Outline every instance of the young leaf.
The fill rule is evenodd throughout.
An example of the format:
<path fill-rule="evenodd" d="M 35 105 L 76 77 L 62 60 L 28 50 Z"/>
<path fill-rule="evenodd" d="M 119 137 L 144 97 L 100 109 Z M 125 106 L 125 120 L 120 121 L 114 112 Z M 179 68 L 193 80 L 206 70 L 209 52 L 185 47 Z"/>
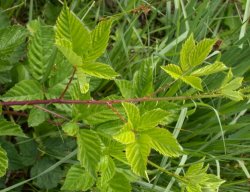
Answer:
<path fill-rule="evenodd" d="M 69 122 L 65 124 L 62 126 L 63 131 L 68 135 L 71 136 L 76 136 L 78 134 L 79 130 L 79 125 L 75 122 Z"/>
<path fill-rule="evenodd" d="M 95 180 L 94 179 L 85 169 L 78 165 L 73 165 L 69 170 L 67 173 L 65 181 L 61 189 L 62 190 L 79 191 L 86 191 L 91 188 L 94 184 Z"/>
<path fill-rule="evenodd" d="M 227 69 L 227 68 L 222 62 L 216 61 L 214 64 L 208 65 L 199 69 L 198 69 L 191 73 L 192 76 L 198 76 L 196 77 L 208 75 L 222 71 Z"/>
<path fill-rule="evenodd" d="M 89 90 L 89 83 L 90 79 L 84 72 L 82 68 L 77 68 L 76 71 L 77 78 L 80 88 L 81 93 L 84 94 L 88 92 Z"/>
<path fill-rule="evenodd" d="M 114 79 L 114 78 L 119 75 L 113 70 L 113 68 L 106 64 L 101 63 L 97 62 L 84 62 L 82 66 L 82 70 L 87 74 L 91 76 L 94 76 L 99 78 L 110 79 Z"/>
<path fill-rule="evenodd" d="M 241 87 L 243 79 L 244 78 L 238 77 L 234 79 L 229 82 L 223 86 L 222 85 L 221 92 L 222 94 L 232 100 L 238 101 L 243 99 L 243 96 L 241 92 L 240 91 L 236 91 L 237 89 Z"/>
<path fill-rule="evenodd" d="M 187 84 L 198 90 L 203 91 L 203 88 L 201 84 L 202 80 L 198 77 L 192 76 L 184 76 L 180 78 Z"/>
<path fill-rule="evenodd" d="M 153 109 L 155 110 L 148 111 L 144 113 L 141 117 L 140 126 L 142 129 L 143 131 L 146 128 L 151 128 L 156 126 L 162 122 L 166 117 L 168 114 L 167 112 L 161 109 Z"/>
<path fill-rule="evenodd" d="M 8 165 L 8 159 L 6 151 L 0 146 L 0 177 L 4 176 L 6 172 Z"/>
<path fill-rule="evenodd" d="M 63 54 L 73 66 L 78 67 L 78 66 L 82 66 L 82 62 L 83 62 L 81 57 L 75 53 L 72 49 L 72 43 L 69 41 L 65 39 L 57 39 L 56 42 L 57 47 Z"/>
<path fill-rule="evenodd" d="M 168 64 L 167 66 L 161 66 L 162 69 L 173 78 L 176 80 L 180 78 L 181 77 L 183 73 L 180 67 L 176 65 L 172 64 Z"/>
<path fill-rule="evenodd" d="M 72 50 L 78 55 L 82 57 L 82 56 L 87 55 L 87 52 L 91 46 L 91 38 L 89 30 L 87 29 L 76 15 L 70 11 L 68 7 L 65 5 L 62 10 L 57 20 L 56 27 L 56 40 L 61 39 L 69 41 L 72 45 Z"/>
<path fill-rule="evenodd" d="M 35 32 L 30 38 L 28 49 L 28 54 L 29 68 L 33 77 L 37 80 L 41 80 L 46 71 L 47 68 L 53 51 L 54 43 L 54 32 L 52 27 L 46 26 L 40 23 L 39 24 L 38 28 Z"/>
<path fill-rule="evenodd" d="M 135 142 L 135 133 L 132 131 L 121 131 L 121 132 L 113 136 L 113 138 L 123 144 L 129 144 Z"/>
<path fill-rule="evenodd" d="M 94 61 L 102 55 L 105 51 L 108 44 L 109 37 L 112 24 L 113 20 L 111 19 L 107 20 L 104 20 L 98 23 L 98 24 L 95 29 L 90 33 L 91 37 L 92 45 L 91 49 L 88 54 L 86 58 L 84 58 L 84 61 Z"/>
<path fill-rule="evenodd" d="M 32 108 L 29 115 L 28 121 L 28 125 L 31 127 L 37 126 L 44 122 L 47 119 L 48 115 L 48 114 L 40 109 L 36 108 Z"/>
<path fill-rule="evenodd" d="M 114 175 L 115 173 L 115 164 L 113 160 L 110 156 L 106 155 L 102 157 L 101 160 L 100 166 L 100 170 L 102 174 L 101 175 L 101 185 L 103 185 L 110 181 Z"/>
<path fill-rule="evenodd" d="M 20 126 L 12 122 L 8 121 L 4 119 L 1 119 L 0 122 L 0 136 L 12 136 L 27 137 L 23 132 Z"/>
<path fill-rule="evenodd" d="M 133 127 L 136 128 L 136 124 L 137 126 L 140 121 L 140 112 L 138 107 L 134 104 L 130 103 L 124 103 L 126 102 L 122 103 L 123 106 L 125 110 L 126 114 L 128 118 L 128 121 L 130 121 Z"/>
<path fill-rule="evenodd" d="M 130 144 L 126 145 L 126 156 L 131 167 L 134 173 L 135 173 L 140 176 L 142 176 L 146 178 L 148 177 L 146 172 L 147 160 L 148 156 L 150 152 L 151 139 L 150 138 L 147 134 L 141 134 L 136 138 L 135 142 Z"/>
<path fill-rule="evenodd" d="M 77 158 L 80 162 L 81 166 L 82 166 L 95 178 L 97 166 L 100 160 L 101 154 L 101 144 L 98 135 L 93 131 L 85 129 L 86 130 L 80 130 L 77 136 L 78 151 Z"/>
<path fill-rule="evenodd" d="M 176 139 L 173 136 L 168 130 L 161 128 L 153 128 L 142 132 L 143 134 L 147 134 L 151 139 L 151 147 L 153 148 L 160 153 L 166 156 L 173 157 L 177 157 L 181 155 L 182 154 L 182 150 Z"/>
<path fill-rule="evenodd" d="M 214 43 L 215 45 L 216 40 L 210 39 L 204 39 L 198 43 L 195 47 L 195 48 L 190 51 L 189 60 L 190 63 L 189 64 L 193 67 L 197 66 L 203 63 L 206 58 L 211 51 L 213 47 Z"/>
<path fill-rule="evenodd" d="M 195 41 L 193 35 L 192 33 L 182 46 L 181 52 L 180 53 L 180 57 L 181 67 L 183 71 L 186 71 L 190 69 L 191 67 L 191 65 L 189 57 L 190 57 L 190 53 L 195 47 Z"/>

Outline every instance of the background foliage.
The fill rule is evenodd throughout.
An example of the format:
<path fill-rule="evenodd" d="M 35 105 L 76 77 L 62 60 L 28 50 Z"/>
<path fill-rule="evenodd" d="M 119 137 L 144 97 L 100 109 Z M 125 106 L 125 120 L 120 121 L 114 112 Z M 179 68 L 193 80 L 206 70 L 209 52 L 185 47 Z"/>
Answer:
<path fill-rule="evenodd" d="M 65 3 L 54 0 L 18 0 L 0 1 L 0 98 L 3 102 L 42 99 L 99 100 L 112 101 L 121 99 L 167 97 L 181 98 L 174 101 L 129 102 L 109 103 L 102 105 L 41 104 L 37 105 L 1 106 L 0 129 L 0 191 L 149 191 L 216 191 L 220 184 L 220 191 L 249 191 L 249 158 L 250 120 L 248 112 L 249 106 L 247 94 L 249 94 L 249 18 L 250 8 L 249 1 L 196 0 L 150 1 L 137 0 L 131 1 L 121 1 L 115 0 L 95 1 L 73 0 Z"/>

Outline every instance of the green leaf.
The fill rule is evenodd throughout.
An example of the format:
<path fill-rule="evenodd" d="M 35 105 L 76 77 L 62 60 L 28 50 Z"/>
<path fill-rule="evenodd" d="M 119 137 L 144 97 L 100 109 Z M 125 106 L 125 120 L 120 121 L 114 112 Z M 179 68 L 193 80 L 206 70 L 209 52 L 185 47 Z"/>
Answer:
<path fill-rule="evenodd" d="M 27 137 L 23 132 L 20 126 L 16 124 L 11 122 L 4 119 L 1 119 L 0 122 L 0 136 L 12 136 Z"/>
<path fill-rule="evenodd" d="M 115 82 L 119 89 L 121 93 L 124 98 L 134 98 L 135 96 L 135 90 L 133 88 L 133 83 L 131 81 L 125 80 L 115 80 Z"/>
<path fill-rule="evenodd" d="M 178 142 L 168 130 L 161 128 L 153 128 L 142 132 L 143 133 L 149 135 L 147 136 L 151 138 L 151 147 L 153 148 L 160 153 L 166 156 L 173 157 L 177 157 L 181 155 L 182 154 L 182 150 Z"/>
<path fill-rule="evenodd" d="M 234 101 L 238 101 L 243 100 L 243 94 L 239 91 L 235 91 L 227 89 L 223 90 L 220 92 L 226 97 Z"/>
<path fill-rule="evenodd" d="M 60 39 L 66 40 L 70 42 L 72 45 L 72 50 L 78 55 L 82 57 L 83 56 L 87 55 L 88 50 L 91 46 L 91 38 L 89 30 L 88 30 L 76 15 L 72 12 L 71 12 L 67 6 L 64 6 L 57 20 L 56 25 L 56 42 Z"/>
<path fill-rule="evenodd" d="M 183 71 L 186 71 L 190 69 L 191 68 L 190 57 L 189 59 L 191 50 L 193 50 L 195 47 L 195 41 L 193 35 L 192 33 L 182 46 L 181 52 L 180 53 L 180 57 L 181 67 Z"/>
<path fill-rule="evenodd" d="M 222 62 L 216 61 L 215 63 L 201 68 L 196 70 L 190 74 L 193 76 L 202 76 L 209 75 L 214 73 L 218 73 L 219 72 L 227 69 L 227 68 Z"/>
<path fill-rule="evenodd" d="M 214 43 L 215 45 L 216 40 L 210 39 L 204 39 L 198 43 L 195 47 L 195 48 L 190 51 L 189 59 L 189 64 L 193 67 L 197 66 L 203 63 L 208 55 L 212 50 Z"/>
<path fill-rule="evenodd" d="M 29 114 L 28 121 L 28 125 L 31 127 L 37 126 L 44 122 L 48 117 L 48 114 L 40 109 L 36 108 L 32 108 Z"/>
<path fill-rule="evenodd" d="M 78 134 L 79 130 L 79 125 L 75 122 L 69 122 L 65 124 L 62 126 L 63 131 L 68 135 L 71 136 L 76 136 Z"/>
<path fill-rule="evenodd" d="M 35 185 L 42 189 L 52 189 L 56 187 L 59 183 L 63 175 L 63 172 L 59 165 L 55 169 L 51 170 L 47 173 L 41 176 L 36 178 L 34 181 Z M 36 176 L 47 169 L 52 166 L 57 162 L 46 157 L 43 158 L 38 160 L 34 166 L 32 167 L 30 172 L 32 177 Z"/>
<path fill-rule="evenodd" d="M 130 192 L 132 189 L 131 185 L 128 179 L 121 173 L 116 173 L 113 177 L 109 182 L 108 185 L 108 190 L 106 191 L 113 192 Z"/>
<path fill-rule="evenodd" d="M 113 138 L 123 144 L 127 144 L 132 143 L 135 141 L 135 133 L 132 131 L 121 131 L 121 132 L 113 136 Z"/>
<path fill-rule="evenodd" d="M 4 94 L 1 98 L 2 100 L 7 101 L 15 101 L 30 100 L 43 99 L 43 93 L 41 87 L 41 86 L 37 81 L 31 80 L 24 80 L 18 83 Z"/>
<path fill-rule="evenodd" d="M 94 179 L 89 173 L 85 171 L 86 170 L 78 165 L 72 165 L 67 173 L 66 178 L 62 187 L 61 190 L 80 191 L 86 191 L 91 188 L 94 184 L 95 180 Z"/>
<path fill-rule="evenodd" d="M 232 80 L 222 87 L 222 90 L 236 90 L 241 87 L 242 83 L 242 82 L 244 78 L 240 77 L 238 77 Z"/>
<path fill-rule="evenodd" d="M 133 172 L 140 176 L 142 176 L 146 178 L 148 177 L 146 172 L 147 160 L 148 156 L 150 152 L 151 139 L 150 138 L 147 134 L 141 134 L 135 139 L 137 140 L 133 143 L 127 145 L 126 148 L 126 156 Z"/>
<path fill-rule="evenodd" d="M 101 160 L 100 166 L 100 170 L 102 174 L 101 175 L 101 185 L 103 185 L 111 180 L 115 173 L 115 164 L 113 160 L 110 156 L 106 155 L 102 157 Z"/>
<path fill-rule="evenodd" d="M 136 127 L 140 121 L 140 113 L 139 109 L 135 104 L 131 103 L 123 102 L 125 103 L 122 103 L 123 106 L 125 110 L 126 114 L 128 118 L 128 121 L 130 121 L 133 127 L 136 128 Z"/>
<path fill-rule="evenodd" d="M 227 83 L 233 79 L 233 76 L 232 69 L 230 68 L 227 74 L 223 80 L 221 86 L 222 87 L 226 85 Z"/>
<path fill-rule="evenodd" d="M 153 91 L 153 71 L 152 67 L 148 61 L 144 61 L 146 62 L 142 62 L 140 67 L 139 71 L 137 71 L 134 75 L 133 81 L 134 85 L 134 88 L 138 97 L 142 97 L 150 95 Z"/>
<path fill-rule="evenodd" d="M 91 33 L 91 35 L 92 47 L 87 56 L 84 60 L 89 61 L 93 61 L 100 57 L 105 51 L 108 44 L 109 37 L 112 24 L 113 20 L 111 19 L 107 19 L 109 20 L 104 20 L 98 23 L 98 24 L 95 28 Z"/>
<path fill-rule="evenodd" d="M 167 66 L 161 66 L 162 69 L 173 78 L 176 80 L 180 78 L 181 77 L 183 73 L 180 67 L 176 65 L 172 64 L 168 64 Z"/>
<path fill-rule="evenodd" d="M 180 78 L 187 84 L 198 90 L 203 91 L 203 89 L 202 84 L 201 86 L 202 81 L 199 77 L 191 76 L 184 76 Z"/>
<path fill-rule="evenodd" d="M 15 51 L 17 47 L 21 45 L 24 41 L 26 37 L 27 33 L 24 27 L 20 26 L 12 26 L 0 30 L 0 55 L 1 59 L 10 55 Z"/>
<path fill-rule="evenodd" d="M 84 94 L 88 92 L 89 90 L 89 83 L 90 79 L 85 73 L 84 75 L 84 71 L 80 68 L 77 68 L 76 72 L 77 78 L 80 88 L 81 93 Z"/>
<path fill-rule="evenodd" d="M 238 77 L 234 79 L 229 82 L 223 86 L 221 88 L 221 93 L 225 96 L 232 100 L 238 101 L 243 100 L 243 95 L 240 91 L 236 91 L 237 89 L 241 87 L 243 79 L 244 78 Z"/>
<path fill-rule="evenodd" d="M 78 66 L 82 66 L 82 58 L 78 55 L 72 50 L 72 43 L 69 41 L 65 39 L 57 39 L 56 41 L 56 45 L 58 49 L 59 49 L 72 65 L 76 67 Z"/>
<path fill-rule="evenodd" d="M 144 113 L 141 117 L 140 126 L 142 129 L 142 130 L 146 128 L 151 128 L 156 126 L 162 122 L 163 122 L 164 118 L 165 120 L 168 114 L 167 112 L 161 109 L 153 109 L 155 110 L 148 111 Z"/>
<path fill-rule="evenodd" d="M 46 71 L 53 52 L 54 42 L 54 32 L 52 27 L 46 26 L 40 23 L 39 22 L 39 26 L 37 30 L 35 31 L 34 36 L 31 36 L 30 39 L 28 49 L 28 54 L 29 68 L 32 75 L 36 80 L 41 80 L 43 77 Z"/>
<path fill-rule="evenodd" d="M 96 174 L 95 174 L 97 167 L 98 164 L 100 160 L 101 154 L 101 144 L 98 135 L 93 131 L 85 129 L 86 130 L 80 130 L 77 136 L 78 151 L 77 158 L 80 162 L 81 166 L 83 166 L 94 178 Z"/>
<path fill-rule="evenodd" d="M 116 73 L 109 65 L 97 62 L 84 62 L 82 66 L 82 70 L 87 74 L 91 76 L 92 76 L 105 79 L 114 79 L 117 75 L 118 77 L 118 73 Z"/>
<path fill-rule="evenodd" d="M 4 176 L 8 167 L 8 160 L 6 151 L 0 146 L 0 177 Z"/>

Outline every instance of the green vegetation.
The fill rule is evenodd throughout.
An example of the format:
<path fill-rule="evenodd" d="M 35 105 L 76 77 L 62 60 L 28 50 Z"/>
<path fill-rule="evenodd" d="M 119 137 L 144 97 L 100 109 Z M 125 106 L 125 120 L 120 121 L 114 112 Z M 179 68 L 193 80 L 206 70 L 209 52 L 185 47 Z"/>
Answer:
<path fill-rule="evenodd" d="M 171 1 L 115 0 L 95 1 L 73 0 L 69 1 L 49 0 L 18 0 L 0 1 L 0 167 L 0 192 L 15 191 L 84 191 L 117 192 L 141 191 L 178 192 L 206 192 L 210 191 L 241 192 L 249 190 L 250 119 L 248 114 L 250 93 L 249 84 L 250 38 L 249 33 L 250 1 L 176 0 Z"/>

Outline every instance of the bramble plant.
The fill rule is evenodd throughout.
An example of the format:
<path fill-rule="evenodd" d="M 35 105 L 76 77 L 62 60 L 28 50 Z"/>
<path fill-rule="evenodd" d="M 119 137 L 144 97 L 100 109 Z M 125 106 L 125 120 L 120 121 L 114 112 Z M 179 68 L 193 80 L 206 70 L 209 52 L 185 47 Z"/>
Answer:
<path fill-rule="evenodd" d="M 13 139 L 19 144 L 20 160 L 23 164 L 11 169 L 19 169 L 26 166 L 32 166 L 30 173 L 31 179 L 23 180 L 0 191 L 10 191 L 33 180 L 35 185 L 42 189 L 51 189 L 57 187 L 60 183 L 62 191 L 104 191 L 125 192 L 132 191 L 134 183 L 149 182 L 160 172 L 166 174 L 166 178 L 176 180 L 179 191 L 195 192 L 216 191 L 226 181 L 218 176 L 208 172 L 209 164 L 204 165 L 205 157 L 193 160 L 191 165 L 180 166 L 182 173 L 163 167 L 154 155 L 175 161 L 179 158 L 186 159 L 189 152 L 177 141 L 178 131 L 173 133 L 169 129 L 169 125 L 174 122 L 179 122 L 177 115 L 183 111 L 182 105 L 189 101 L 203 101 L 200 105 L 207 106 L 206 99 L 216 98 L 240 101 L 245 98 L 246 89 L 242 87 L 243 77 L 235 77 L 231 68 L 226 66 L 220 59 L 212 54 L 216 39 L 206 39 L 196 42 L 192 33 L 183 44 L 180 52 L 179 63 L 153 66 L 150 60 L 146 59 L 140 62 L 140 68 L 133 75 L 130 80 L 125 79 L 109 64 L 105 63 L 101 56 L 106 52 L 112 30 L 112 25 L 118 18 L 114 16 L 103 19 L 91 30 L 64 4 L 54 27 L 47 25 L 39 19 L 30 21 L 26 28 L 16 25 L 0 29 L 0 73 L 8 73 L 13 66 L 13 58 L 18 57 L 21 48 L 27 37 L 27 67 L 20 65 L 19 70 L 24 70 L 24 76 L 18 78 L 16 82 L 5 88 L 1 96 L 0 136 L 7 139 L 0 141 L 0 176 L 5 177 L 8 172 L 8 162 L 15 161 L 12 157 L 7 141 Z M 161 82 L 159 87 L 155 86 L 155 72 L 160 70 L 171 79 L 171 83 Z M 211 88 L 206 86 L 206 80 L 215 74 L 219 74 L 223 77 Z M 113 91 L 94 93 L 100 84 L 108 85 Z M 54 150 L 55 154 L 51 158 L 49 148 L 53 145 L 63 148 L 63 154 Z M 29 118 L 26 120 L 13 118 L 13 113 L 20 113 Z M 53 139 L 44 141 L 40 139 L 49 134 Z M 0 79 L 1 83 L 10 83 L 3 75 Z M 52 135 L 57 131 L 60 136 Z"/>

